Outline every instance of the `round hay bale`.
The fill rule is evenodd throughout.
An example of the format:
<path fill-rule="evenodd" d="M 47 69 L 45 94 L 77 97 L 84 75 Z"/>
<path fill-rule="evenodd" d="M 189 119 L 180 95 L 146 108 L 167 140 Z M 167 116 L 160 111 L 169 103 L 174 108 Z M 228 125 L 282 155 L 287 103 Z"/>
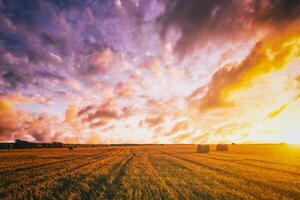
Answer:
<path fill-rule="evenodd" d="M 216 149 L 216 151 L 228 151 L 228 145 L 226 144 L 217 144 Z"/>
<path fill-rule="evenodd" d="M 74 148 L 75 147 L 71 146 L 67 148 L 70 150 L 74 150 Z"/>
<path fill-rule="evenodd" d="M 209 145 L 205 145 L 199 144 L 197 147 L 197 153 L 209 153 Z"/>

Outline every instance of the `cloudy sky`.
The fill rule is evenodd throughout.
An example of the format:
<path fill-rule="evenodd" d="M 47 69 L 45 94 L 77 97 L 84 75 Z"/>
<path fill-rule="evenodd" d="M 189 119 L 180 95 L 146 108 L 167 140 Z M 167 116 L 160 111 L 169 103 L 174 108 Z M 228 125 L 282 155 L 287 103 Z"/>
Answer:
<path fill-rule="evenodd" d="M 300 143 L 300 31 L 300 2 L 295 0 L 105 0 L 0 0 L 0 141 L 4 142 L 19 139 L 40 142 L 62 141 L 72 143 L 201 143 L 235 142 L 240 143 L 269 142 L 279 142 Z"/>

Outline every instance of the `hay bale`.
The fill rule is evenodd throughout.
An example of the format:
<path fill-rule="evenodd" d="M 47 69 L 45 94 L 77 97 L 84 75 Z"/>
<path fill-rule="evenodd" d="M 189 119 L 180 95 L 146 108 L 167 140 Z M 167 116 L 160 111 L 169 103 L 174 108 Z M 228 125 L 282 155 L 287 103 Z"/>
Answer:
<path fill-rule="evenodd" d="M 218 144 L 216 147 L 216 151 L 228 151 L 228 145 L 226 144 Z"/>
<path fill-rule="evenodd" d="M 75 147 L 71 146 L 67 148 L 70 150 L 74 150 L 74 148 Z"/>
<path fill-rule="evenodd" d="M 209 153 L 209 145 L 205 145 L 199 144 L 197 147 L 197 153 Z"/>
<path fill-rule="evenodd" d="M 235 145 L 235 143 L 230 143 L 233 145 Z"/>

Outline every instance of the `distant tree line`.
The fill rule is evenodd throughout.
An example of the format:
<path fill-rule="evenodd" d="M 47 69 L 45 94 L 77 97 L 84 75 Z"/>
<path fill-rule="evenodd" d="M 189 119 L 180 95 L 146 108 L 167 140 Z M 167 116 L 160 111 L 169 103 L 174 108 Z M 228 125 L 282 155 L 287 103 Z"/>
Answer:
<path fill-rule="evenodd" d="M 44 143 L 36 143 L 22 140 L 18 139 L 14 141 L 16 142 L 14 143 L 0 143 L 0 149 L 25 149 L 42 148 L 64 148 L 64 144 L 60 142 Z"/>
<path fill-rule="evenodd" d="M 16 139 L 14 143 L 0 143 L 0 149 L 29 149 L 48 148 L 68 148 L 72 147 L 73 149 L 76 148 L 87 148 L 94 147 L 107 146 L 111 146 L 107 144 L 65 144 L 61 142 L 43 143 L 31 142 L 23 140 L 17 139 Z"/>

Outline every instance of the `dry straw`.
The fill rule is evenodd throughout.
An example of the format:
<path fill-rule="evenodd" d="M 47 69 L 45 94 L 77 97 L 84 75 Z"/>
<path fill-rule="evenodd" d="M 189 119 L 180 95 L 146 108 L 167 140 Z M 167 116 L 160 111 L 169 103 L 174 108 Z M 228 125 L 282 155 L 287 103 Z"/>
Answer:
<path fill-rule="evenodd" d="M 226 144 L 218 144 L 216 147 L 216 151 L 228 151 L 228 145 Z"/>
<path fill-rule="evenodd" d="M 209 153 L 209 145 L 205 145 L 199 144 L 197 147 L 197 153 Z"/>

